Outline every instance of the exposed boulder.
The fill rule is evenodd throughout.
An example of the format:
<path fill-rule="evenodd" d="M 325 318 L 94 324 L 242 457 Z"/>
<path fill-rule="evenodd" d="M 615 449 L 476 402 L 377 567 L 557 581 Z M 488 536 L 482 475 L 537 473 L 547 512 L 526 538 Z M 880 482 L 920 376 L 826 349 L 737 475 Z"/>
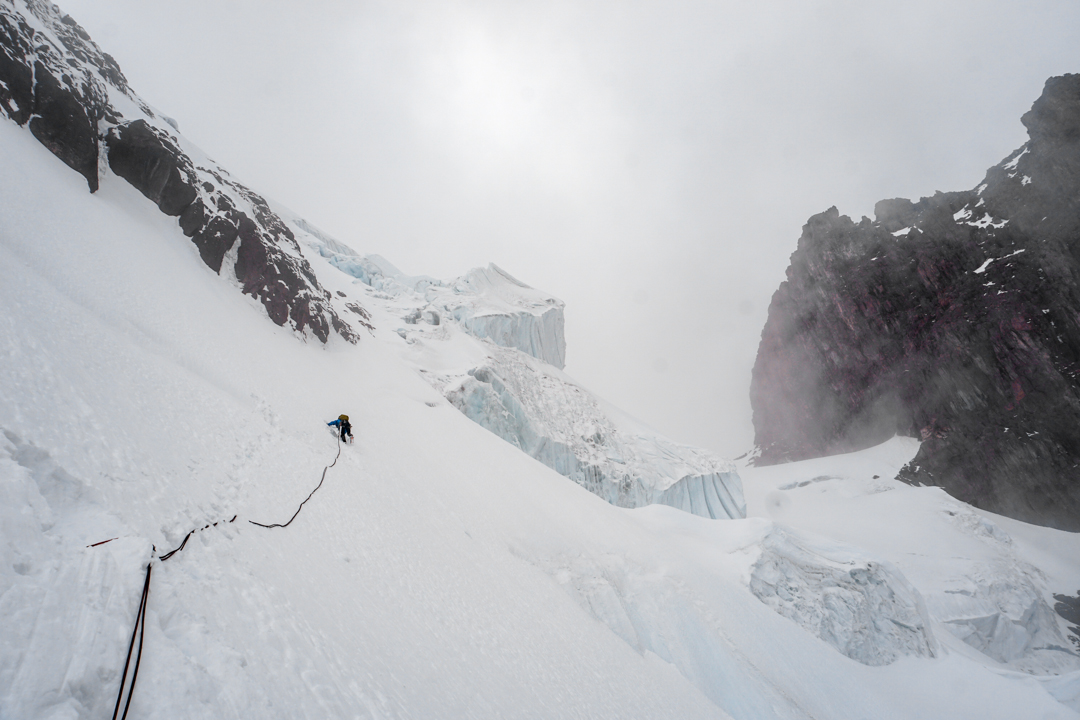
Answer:
<path fill-rule="evenodd" d="M 872 445 L 898 433 L 923 439 L 922 449 L 901 475 L 908 482 L 938 485 L 975 506 L 1031 522 L 1080 531 L 1080 213 L 1080 74 L 1049 79 L 1043 95 L 1024 118 L 1031 140 L 987 173 L 985 181 L 971 191 L 938 194 L 915 202 L 896 198 L 878 203 L 876 220 L 853 221 L 833 208 L 809 219 L 782 284 L 774 295 L 754 367 L 751 394 L 761 464 L 844 452 Z"/>

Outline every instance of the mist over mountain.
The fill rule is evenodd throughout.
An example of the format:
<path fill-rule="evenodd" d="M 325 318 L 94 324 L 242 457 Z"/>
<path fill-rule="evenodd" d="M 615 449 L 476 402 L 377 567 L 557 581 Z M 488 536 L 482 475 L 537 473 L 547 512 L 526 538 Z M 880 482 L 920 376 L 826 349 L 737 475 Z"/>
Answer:
<path fill-rule="evenodd" d="M 603 400 L 565 373 L 564 302 L 492 264 L 449 279 L 403 273 L 380 254 L 360 254 L 310 221 L 238 181 L 181 134 L 177 123 L 139 99 L 116 65 L 60 7 L 35 0 L 0 0 L 0 318 L 0 718 L 124 718 L 695 718 L 751 720 L 1080 717 L 1079 535 L 1009 519 L 897 478 L 928 443 L 897 436 L 860 452 L 752 468 L 667 438 Z M 890 211 L 927 228 L 931 212 L 896 201 Z M 1018 256 L 1011 248 L 971 271 L 980 276 Z M 327 421 L 350 417 L 353 436 L 340 437 Z M 886 438 L 884 420 L 858 439 Z M 1018 154 L 1001 171 L 1029 168 Z M 971 220 L 1000 230 L 1001 218 Z"/>
<path fill-rule="evenodd" d="M 227 171 L 181 138 L 174 120 L 156 112 L 132 91 L 115 60 L 97 46 L 81 26 L 56 6 L 42 0 L 30 0 L 26 13 L 18 13 L 13 6 L 0 6 L 0 35 L 4 41 L 4 53 L 0 58 L 0 109 L 15 123 L 28 126 L 33 135 L 59 159 L 86 178 L 90 193 L 98 190 L 103 165 L 136 187 L 166 215 L 177 216 L 184 232 L 196 245 L 205 264 L 240 287 L 243 292 L 259 300 L 275 323 L 308 332 L 324 342 L 332 330 L 353 343 L 357 338 L 354 330 L 346 323 L 301 256 L 294 236 L 259 195 L 232 179 Z"/>
<path fill-rule="evenodd" d="M 902 473 L 907 482 L 941 486 L 958 499 L 1007 516 L 1071 530 L 1080 528 L 1080 74 L 1049 78 L 1042 95 L 1022 119 L 1031 139 L 993 168 L 975 189 L 910 200 L 883 200 L 875 207 L 876 219 L 855 222 L 833 208 L 808 220 L 782 285 L 774 295 L 755 364 L 751 394 L 760 464 L 800 459 L 866 448 L 898 433 L 922 440 L 920 451 Z"/>

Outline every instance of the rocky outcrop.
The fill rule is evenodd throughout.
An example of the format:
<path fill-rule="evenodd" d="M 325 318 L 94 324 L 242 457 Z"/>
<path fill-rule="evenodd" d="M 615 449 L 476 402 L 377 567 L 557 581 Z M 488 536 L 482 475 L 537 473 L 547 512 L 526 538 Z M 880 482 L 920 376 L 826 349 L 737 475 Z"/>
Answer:
<path fill-rule="evenodd" d="M 195 201 L 198 194 L 194 186 L 195 179 L 192 164 L 164 132 L 156 131 L 144 120 L 137 120 L 112 129 L 105 139 L 109 149 L 109 162 L 111 170 L 131 184 L 157 205 L 162 212 L 168 215 L 177 216 Z"/>
<path fill-rule="evenodd" d="M 0 7 L 0 110 L 18 125 L 27 125 L 37 139 L 64 163 L 84 176 L 92 193 L 98 189 L 98 123 L 104 119 L 115 120 L 116 116 L 109 106 L 106 83 L 112 83 L 122 93 L 128 93 L 127 83 L 113 59 L 100 51 L 81 27 L 68 16 L 62 16 L 49 4 L 35 0 L 25 1 L 26 12 L 20 12 L 12 0 L 5 0 Z"/>
<path fill-rule="evenodd" d="M 93 42 L 83 28 L 53 5 L 39 0 L 0 0 L 0 113 L 29 130 L 54 155 L 86 178 L 91 193 L 98 191 L 102 150 L 107 151 L 108 167 L 150 199 L 165 214 L 177 217 L 184 233 L 195 243 L 204 262 L 215 272 L 233 277 L 240 290 L 260 301 L 273 321 L 327 342 L 332 331 L 353 343 L 359 337 L 333 306 L 333 299 L 318 283 L 288 226 L 270 208 L 263 198 L 230 178 L 226 171 L 181 140 L 176 121 L 156 113 L 132 91 L 116 62 Z"/>
<path fill-rule="evenodd" d="M 1080 101 L 1080 74 L 1049 79 L 1042 96 L 1023 118 L 1030 140 L 989 172 L 974 190 L 933 195 L 915 202 L 898 198 L 877 204 L 874 219 L 855 222 L 831 209 L 808 220 L 782 284 L 773 297 L 753 373 L 751 396 L 760 464 L 846 452 L 879 442 L 896 433 L 922 438 L 922 448 L 900 476 L 908 482 L 939 485 L 955 497 L 985 509 L 1027 521 L 1080 531 Z"/>

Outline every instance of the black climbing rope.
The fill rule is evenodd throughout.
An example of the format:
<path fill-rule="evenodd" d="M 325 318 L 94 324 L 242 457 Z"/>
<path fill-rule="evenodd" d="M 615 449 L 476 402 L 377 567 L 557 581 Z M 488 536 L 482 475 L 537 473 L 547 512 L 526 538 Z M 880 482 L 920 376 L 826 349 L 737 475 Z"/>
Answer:
<path fill-rule="evenodd" d="M 181 543 L 178 547 L 171 551 L 159 557 L 163 562 L 169 559 L 176 553 L 184 549 L 188 540 L 196 530 L 192 530 L 186 535 Z"/>
<path fill-rule="evenodd" d="M 316 487 L 300 505 L 289 521 L 283 524 L 264 524 L 249 520 L 249 523 L 265 528 L 287 527 L 295 519 L 306 502 L 311 498 L 324 482 L 327 470 L 335 466 L 341 452 L 341 440 L 339 436 L 338 441 L 337 454 L 333 462 L 324 468 L 321 479 Z"/>
<path fill-rule="evenodd" d="M 145 632 L 145 620 L 153 560 L 147 564 L 145 580 L 122 676 L 116 704 L 112 720 L 126 720 L 128 713 L 140 664 Z M 321 479 L 316 487 L 300 505 L 290 520 L 283 524 L 265 524 L 249 521 L 251 524 L 266 528 L 287 527 L 298 515 L 303 506 L 323 484 L 327 471 L 335 466 L 341 452 L 341 440 L 339 436 L 337 443 L 337 453 L 332 463 L 324 468 Z M 195 532 L 205 530 L 218 525 L 235 522 L 238 516 L 234 515 L 230 520 L 216 522 L 189 531 L 179 546 L 159 557 L 160 562 L 166 561 L 185 548 L 188 541 Z M 127 677 L 133 653 L 135 653 L 135 660 L 129 684 Z M 92 544 L 86 547 L 95 547 L 110 542 L 116 538 Z M 123 714 L 119 716 L 121 703 L 124 707 Z M 138 650 L 135 652 L 136 635 L 138 639 Z M 125 687 L 127 691 L 127 699 L 124 703 Z"/>
<path fill-rule="evenodd" d="M 147 602 L 149 593 L 152 567 L 152 561 L 147 566 L 145 579 L 140 602 L 125 664 L 112 720 L 117 720 L 126 684 L 128 691 L 121 720 L 126 720 L 128 713 L 140 664 L 145 632 L 145 619 Z M 130 685 L 127 685 L 127 676 L 135 644 L 136 634 L 139 639 Z"/>

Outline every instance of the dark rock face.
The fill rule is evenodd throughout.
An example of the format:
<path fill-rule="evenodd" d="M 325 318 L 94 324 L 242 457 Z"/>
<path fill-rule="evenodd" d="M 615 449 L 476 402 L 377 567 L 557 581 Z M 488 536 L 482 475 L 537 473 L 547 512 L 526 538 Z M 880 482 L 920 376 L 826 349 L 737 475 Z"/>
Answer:
<path fill-rule="evenodd" d="M 289 227 L 270 208 L 263 198 L 232 179 L 226 171 L 208 158 L 192 159 L 192 151 L 185 151 L 174 120 L 157 115 L 132 91 L 114 59 L 100 50 L 81 26 L 54 5 L 40 0 L 0 0 L 0 113 L 21 126 L 28 124 L 31 132 L 52 153 L 86 178 L 92 193 L 99 188 L 100 147 L 107 148 L 109 169 L 141 192 L 165 214 L 178 217 L 182 232 L 193 240 L 205 264 L 217 273 L 230 268 L 243 292 L 259 299 L 274 322 L 327 341 L 332 330 L 351 343 L 359 339 L 351 325 L 340 317 L 329 294 L 321 288 Z M 126 96 L 125 108 L 133 104 L 142 117 L 127 118 L 110 102 L 110 93 Z M 366 316 L 359 323 L 370 329 Z"/>
<path fill-rule="evenodd" d="M 1080 74 L 1049 79 L 1041 97 L 1023 118 L 1031 140 L 987 173 L 985 181 L 972 191 L 939 194 L 913 202 L 902 199 L 883 200 L 875 208 L 876 220 L 855 222 L 832 209 L 808 220 L 784 281 L 773 298 L 753 374 L 751 397 L 760 464 L 859 450 L 898 433 L 923 439 L 922 449 L 901 475 L 908 482 L 937 485 L 975 506 L 1022 520 L 1080 531 L 1080 108 Z"/>
<path fill-rule="evenodd" d="M 40 142 L 70 167 L 86 177 L 91 193 L 98 188 L 98 124 L 109 112 L 105 83 L 110 77 L 120 83 L 121 92 L 127 92 L 126 82 L 112 58 L 106 58 L 73 20 L 60 18 L 49 4 L 36 0 L 27 0 L 26 13 L 55 31 L 50 33 L 35 30 L 25 15 L 21 14 L 11 0 L 4 0 L 0 5 L 0 111 L 19 125 L 27 125 Z M 78 48 L 78 54 L 73 56 L 72 47 Z"/>
<path fill-rule="evenodd" d="M 166 215 L 177 216 L 196 200 L 197 192 L 194 186 L 195 176 L 191 169 L 191 163 L 164 132 L 156 131 L 144 120 L 137 121 L 115 128 L 106 138 L 110 168 L 119 176 L 125 179 L 156 204 Z"/>
<path fill-rule="evenodd" d="M 1061 594 L 1055 594 L 1054 598 L 1056 602 L 1054 608 L 1057 614 L 1068 622 L 1075 623 L 1075 625 L 1069 627 L 1069 632 L 1068 639 L 1080 650 L 1080 590 L 1077 595 L 1072 597 Z"/>
<path fill-rule="evenodd" d="M 219 169 L 197 165 L 181 149 L 172 134 L 141 119 L 111 129 L 105 139 L 110 169 L 140 191 L 167 215 L 178 216 L 182 231 L 194 241 L 204 262 L 220 274 L 227 253 L 240 241 L 233 270 L 243 292 L 261 300 L 271 320 L 280 325 L 289 323 L 299 331 L 309 331 L 325 343 L 332 329 L 354 343 L 357 337 L 349 325 L 338 317 L 301 254 L 294 234 L 260 196 L 230 179 Z"/>
<path fill-rule="evenodd" d="M 57 157 L 86 178 L 91 192 L 95 192 L 98 187 L 98 150 L 96 126 L 102 115 L 100 106 L 85 107 L 79 96 L 49 72 L 43 63 L 35 61 L 33 109 L 33 115 L 29 122 L 29 127 L 34 136 Z M 66 75 L 61 78 L 70 82 Z"/>

